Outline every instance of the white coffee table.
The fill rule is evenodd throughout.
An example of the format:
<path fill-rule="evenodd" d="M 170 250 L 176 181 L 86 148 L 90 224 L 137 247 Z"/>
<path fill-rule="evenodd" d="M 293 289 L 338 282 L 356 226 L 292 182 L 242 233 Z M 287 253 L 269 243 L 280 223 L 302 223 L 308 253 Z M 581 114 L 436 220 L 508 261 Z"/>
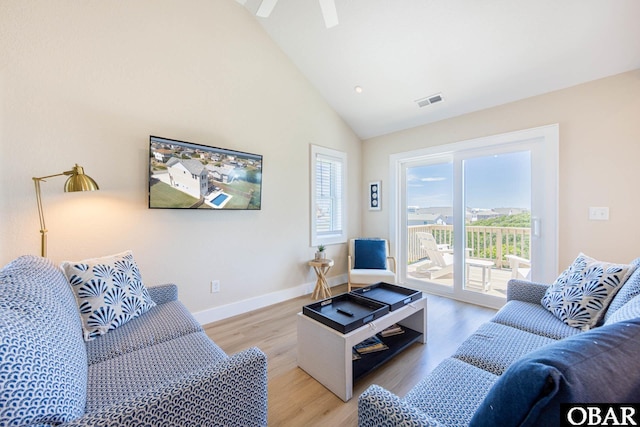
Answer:
<path fill-rule="evenodd" d="M 352 398 L 353 388 L 353 364 L 363 361 L 352 361 L 352 347 L 358 343 L 373 336 L 387 327 L 397 323 L 418 333 L 416 338 L 401 348 L 385 350 L 391 358 L 413 342 L 426 343 L 427 319 L 427 297 L 423 297 L 346 334 L 341 333 L 299 312 L 297 319 L 297 365 L 345 402 Z"/>

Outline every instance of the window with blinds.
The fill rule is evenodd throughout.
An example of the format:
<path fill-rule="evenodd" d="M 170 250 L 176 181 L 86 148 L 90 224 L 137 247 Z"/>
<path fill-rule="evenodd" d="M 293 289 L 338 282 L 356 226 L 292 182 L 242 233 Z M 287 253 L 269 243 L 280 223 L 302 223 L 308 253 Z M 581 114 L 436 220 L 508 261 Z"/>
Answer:
<path fill-rule="evenodd" d="M 346 153 L 322 147 L 312 145 L 311 161 L 312 183 L 311 219 L 312 227 L 311 246 L 322 244 L 340 243 L 346 241 L 345 199 Z"/>

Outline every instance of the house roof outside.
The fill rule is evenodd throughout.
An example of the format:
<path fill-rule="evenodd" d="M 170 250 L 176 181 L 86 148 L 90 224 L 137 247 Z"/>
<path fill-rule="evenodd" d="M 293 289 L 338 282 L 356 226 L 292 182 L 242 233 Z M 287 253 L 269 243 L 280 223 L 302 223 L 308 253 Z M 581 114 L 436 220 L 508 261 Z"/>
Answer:
<path fill-rule="evenodd" d="M 203 164 L 199 160 L 191 159 L 180 159 L 173 156 L 166 164 L 168 168 L 178 163 L 183 165 L 191 174 L 198 175 L 202 173 L 205 168 Z"/>
<path fill-rule="evenodd" d="M 528 212 L 528 210 L 520 208 L 494 208 L 493 210 L 501 215 L 515 215 L 523 213 Z"/>
<path fill-rule="evenodd" d="M 442 222 L 446 221 L 442 217 L 442 215 L 436 214 L 418 214 L 408 213 L 408 220 L 410 224 L 418 223 L 423 224 L 437 224 L 439 219 Z"/>
<path fill-rule="evenodd" d="M 231 165 L 227 165 L 217 166 L 207 165 L 206 168 L 209 171 L 217 173 L 221 175 L 229 175 L 234 171 L 235 167 Z"/>
<path fill-rule="evenodd" d="M 452 217 L 453 215 L 453 209 L 450 205 L 445 207 L 421 207 L 416 210 L 416 213 L 421 214 L 438 214 L 443 216 Z"/>

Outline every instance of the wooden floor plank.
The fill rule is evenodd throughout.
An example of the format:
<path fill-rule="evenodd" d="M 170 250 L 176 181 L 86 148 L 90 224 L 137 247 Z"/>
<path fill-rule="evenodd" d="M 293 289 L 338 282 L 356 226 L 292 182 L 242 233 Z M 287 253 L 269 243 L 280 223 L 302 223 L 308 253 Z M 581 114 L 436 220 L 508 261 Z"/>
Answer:
<path fill-rule="evenodd" d="M 371 384 L 378 384 L 401 396 L 414 386 L 416 382 L 427 374 L 442 360 L 451 355 L 464 339 L 494 314 L 495 310 L 464 303 L 428 294 L 428 332 L 426 345 L 416 343 L 377 370 L 360 379 L 354 384 L 353 397 L 349 402 L 344 402 L 299 368 L 296 361 L 297 351 L 296 314 L 302 310 L 302 306 L 314 302 L 309 296 L 299 297 L 258 310 L 206 325 L 205 331 L 226 353 L 232 354 L 252 346 L 259 347 L 268 357 L 268 414 L 269 426 L 311 427 L 316 426 L 357 426 L 357 397 Z M 345 292 L 346 284 L 331 288 L 334 295 Z"/>

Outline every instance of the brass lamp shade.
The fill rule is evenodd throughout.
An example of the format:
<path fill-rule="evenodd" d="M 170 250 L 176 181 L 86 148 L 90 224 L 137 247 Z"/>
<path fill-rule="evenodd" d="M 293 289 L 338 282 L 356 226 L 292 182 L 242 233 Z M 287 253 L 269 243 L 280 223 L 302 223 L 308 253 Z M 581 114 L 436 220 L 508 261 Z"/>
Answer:
<path fill-rule="evenodd" d="M 61 173 L 42 177 L 33 177 L 35 188 L 40 222 L 41 244 L 41 253 L 42 257 L 46 257 L 47 253 L 47 231 L 45 224 L 41 198 L 40 182 L 46 179 L 58 176 L 69 176 L 65 184 L 64 189 L 65 192 L 87 191 L 94 191 L 99 189 L 98 184 L 90 177 L 84 174 L 84 169 L 77 164 L 70 171 L 66 171 Z"/>
<path fill-rule="evenodd" d="M 64 192 L 88 191 L 92 191 L 99 190 L 98 184 L 89 176 L 84 174 L 84 169 L 80 166 L 76 164 L 73 169 L 71 175 L 67 180 L 64 187 Z"/>

